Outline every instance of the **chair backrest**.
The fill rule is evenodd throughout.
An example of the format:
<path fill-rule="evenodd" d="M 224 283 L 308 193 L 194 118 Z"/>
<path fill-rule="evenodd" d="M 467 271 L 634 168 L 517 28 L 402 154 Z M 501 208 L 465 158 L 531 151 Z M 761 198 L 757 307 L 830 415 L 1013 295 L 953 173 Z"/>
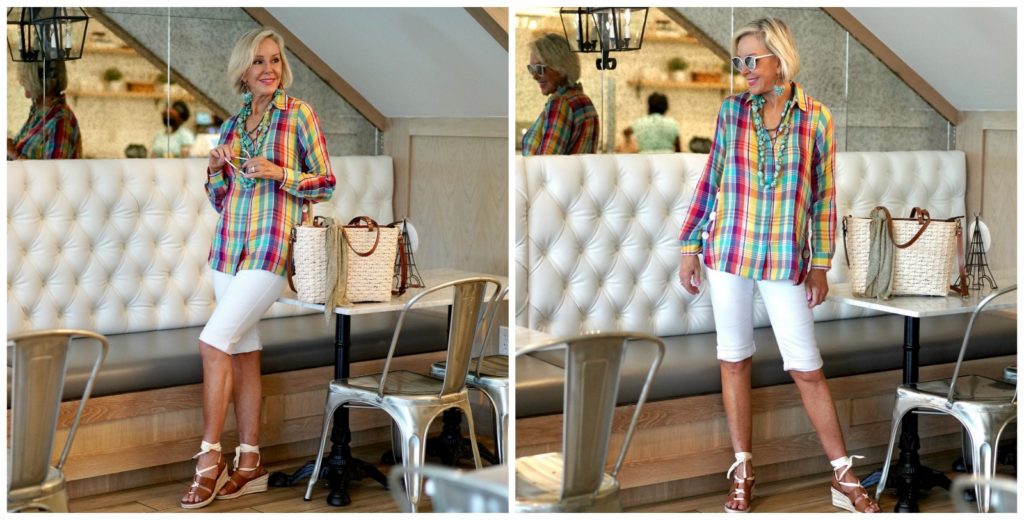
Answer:
<path fill-rule="evenodd" d="M 1015 291 L 1017 287 L 1015 283 L 1011 285 L 994 291 L 979 302 L 972 314 L 967 327 L 957 361 L 954 370 L 947 399 L 947 405 L 952 406 L 956 388 L 956 384 L 975 321 L 982 310 L 993 300 L 1005 294 Z M 1014 392 L 1014 401 L 1016 398 L 1016 392 Z"/>
<path fill-rule="evenodd" d="M 567 338 L 560 338 L 516 350 L 516 355 L 521 356 L 536 351 L 566 345 L 566 352 L 563 418 L 563 478 L 561 501 L 593 494 L 598 490 L 603 478 L 617 397 L 621 369 L 627 342 L 633 340 L 645 341 L 655 345 L 656 351 L 611 474 L 614 478 L 621 468 L 642 407 L 648 395 L 654 376 L 664 357 L 665 345 L 659 338 L 646 334 L 629 332 L 590 333 Z"/>
<path fill-rule="evenodd" d="M 489 467 L 483 470 L 465 471 L 430 464 L 418 467 L 393 466 L 389 474 L 389 487 L 393 498 L 403 513 L 413 512 L 403 485 L 403 478 L 407 475 L 419 474 L 427 479 L 423 489 L 431 499 L 432 509 L 434 513 L 507 513 L 509 498 L 507 479 L 507 467 L 503 465 Z M 505 480 L 481 477 L 481 472 L 500 477 L 500 471 L 505 473 Z"/>
<path fill-rule="evenodd" d="M 967 474 L 958 476 L 952 481 L 950 488 L 950 495 L 953 499 L 954 505 L 957 512 L 966 513 L 978 513 L 977 494 L 973 502 L 967 502 L 965 491 L 982 489 L 980 490 L 989 492 L 989 513 L 1017 513 L 1017 481 L 1012 478 L 1002 476 L 986 477 Z"/>
<path fill-rule="evenodd" d="M 421 300 L 428 295 L 443 290 L 454 290 L 446 358 L 446 370 L 440 393 L 442 397 L 460 392 L 464 388 L 471 357 L 477 342 L 482 342 L 484 330 L 483 323 L 487 316 L 491 314 L 491 307 L 498 305 L 498 295 L 503 285 L 496 279 L 488 277 L 472 277 L 449 282 L 428 288 L 411 298 L 402 309 L 395 330 L 383 370 L 378 390 L 378 396 L 383 396 L 389 369 L 406 315 Z M 494 289 L 489 300 L 485 300 L 488 285 L 493 285 Z"/>
<path fill-rule="evenodd" d="M 87 338 L 97 341 L 100 346 L 93 367 L 56 468 L 61 469 L 68 455 L 77 427 L 97 374 L 109 348 L 107 340 L 103 335 L 81 330 L 60 329 L 21 333 L 8 338 L 8 348 L 12 350 L 8 359 L 11 366 L 11 428 L 8 467 L 8 490 L 41 485 L 47 478 L 60 409 L 68 349 L 75 338 Z"/>
<path fill-rule="evenodd" d="M 500 302 L 504 300 L 509 291 L 509 287 L 505 286 L 498 294 L 495 300 L 495 304 L 490 306 L 490 311 L 485 317 L 486 321 L 484 327 L 483 341 L 479 344 L 479 351 L 474 350 L 474 356 L 476 356 L 476 362 L 472 372 L 479 377 L 481 365 L 484 358 L 484 351 L 490 343 L 492 337 L 497 323 L 497 313 L 501 306 Z"/>

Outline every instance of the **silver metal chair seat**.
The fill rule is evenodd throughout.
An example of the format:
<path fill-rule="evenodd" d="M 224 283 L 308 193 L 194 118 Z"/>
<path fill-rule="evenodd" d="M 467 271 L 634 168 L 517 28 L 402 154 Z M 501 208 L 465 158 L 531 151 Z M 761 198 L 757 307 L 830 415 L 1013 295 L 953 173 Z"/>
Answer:
<path fill-rule="evenodd" d="M 1016 290 L 1016 284 L 994 292 L 982 300 L 971 316 L 952 376 L 946 379 L 920 382 L 915 385 L 902 385 L 897 388 L 889 445 L 876 495 L 876 501 L 884 491 L 902 416 L 915 409 L 923 409 L 952 416 L 960 422 L 968 433 L 973 473 L 977 479 L 992 479 L 995 475 L 998 440 L 1005 428 L 1017 418 L 1016 385 L 978 375 L 960 375 L 961 367 L 976 318 L 985 306 L 997 297 Z M 976 489 L 978 499 L 977 506 L 980 512 L 988 512 L 990 504 L 990 489 L 979 485 Z"/>
<path fill-rule="evenodd" d="M 615 332 L 611 333 L 594 333 L 568 338 L 559 338 L 518 349 L 515 356 L 527 355 L 533 352 L 562 346 L 566 348 L 562 443 L 562 451 L 518 458 L 515 464 L 516 512 L 622 512 L 617 475 L 622 466 L 642 408 L 653 383 L 654 375 L 664 358 L 665 346 L 659 338 L 641 333 Z M 630 340 L 640 340 L 654 345 L 656 349 L 632 417 L 621 444 L 616 461 L 608 474 L 605 469 L 615 412 L 621 370 L 625 355 L 625 347 Z"/>
<path fill-rule="evenodd" d="M 80 420 L 100 367 L 110 347 L 105 336 L 89 331 L 68 329 L 55 329 L 15 334 L 8 338 L 10 376 L 10 433 L 7 460 L 8 491 L 7 512 L 37 511 L 68 512 L 68 500 L 62 468 L 66 462 Z M 58 423 L 68 352 L 75 339 L 93 339 L 98 346 L 92 369 L 56 465 L 50 465 Z"/>
<path fill-rule="evenodd" d="M 516 458 L 515 469 L 516 511 L 525 513 L 561 511 L 616 512 L 622 511 L 619 499 L 619 484 L 617 479 L 604 473 L 595 493 L 575 499 L 561 500 L 562 482 L 562 472 L 565 462 L 561 453 L 546 453 L 537 455 Z M 556 508 L 552 509 L 552 504 L 559 504 Z"/>
<path fill-rule="evenodd" d="M 482 339 L 483 322 L 497 304 L 497 296 L 502 286 L 495 278 L 473 277 L 446 283 L 422 291 L 407 302 L 399 316 L 382 372 L 377 374 L 334 380 L 329 385 L 319 449 L 305 495 L 306 500 L 310 499 L 319 474 L 334 413 L 339 406 L 350 404 L 380 408 L 390 416 L 396 426 L 400 440 L 403 466 L 410 468 L 423 467 L 426 448 L 427 433 L 433 420 L 450 408 L 460 408 L 467 420 L 475 465 L 479 469 L 481 465 L 467 390 L 465 384 L 473 349 Z M 454 292 L 446 362 L 449 369 L 443 381 L 404 370 L 389 371 L 403 324 L 409 311 L 425 296 L 441 290 L 450 290 Z M 414 513 L 419 502 L 422 474 L 410 471 L 406 479 L 406 493 Z M 485 298 L 489 286 L 495 287 L 489 300 Z"/>
<path fill-rule="evenodd" d="M 508 375 L 509 359 L 507 355 L 475 356 L 470 362 L 471 369 L 467 375 L 466 385 L 482 392 L 489 400 L 494 411 L 495 419 L 494 425 L 495 429 L 494 436 L 497 447 L 496 451 L 500 462 L 504 464 L 508 462 L 507 444 L 510 412 L 509 397 L 509 382 Z M 495 305 L 492 309 L 493 313 L 487 317 L 485 340 L 481 346 L 481 350 L 488 344 L 495 328 L 496 313 L 500 305 Z M 438 362 L 432 364 L 430 372 L 433 377 L 444 379 L 446 371 L 446 362 Z M 502 301 L 508 293 L 507 286 L 498 295 L 497 300 Z"/>

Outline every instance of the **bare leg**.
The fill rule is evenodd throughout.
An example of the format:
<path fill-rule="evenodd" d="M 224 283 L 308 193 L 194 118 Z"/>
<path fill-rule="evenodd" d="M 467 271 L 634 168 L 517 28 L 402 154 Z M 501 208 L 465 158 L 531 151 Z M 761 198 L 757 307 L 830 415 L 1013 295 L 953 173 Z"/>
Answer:
<path fill-rule="evenodd" d="M 827 457 L 832 460 L 847 456 L 845 444 L 832 397 L 824 375 L 821 369 L 804 372 L 793 370 L 789 371 L 800 392 L 803 404 L 810 420 L 816 431 Z M 860 482 L 851 469 L 843 475 L 842 481 L 850 483 Z M 877 504 L 873 510 L 878 511 Z"/>
<path fill-rule="evenodd" d="M 233 384 L 235 411 L 240 443 L 259 446 L 259 428 L 261 417 L 262 391 L 260 360 L 260 351 L 253 351 L 232 356 Z M 239 461 L 239 467 L 254 467 L 257 462 L 258 453 L 241 453 Z M 227 492 L 223 489 L 222 494 Z"/>
<path fill-rule="evenodd" d="M 233 381 L 231 356 L 201 341 L 199 341 L 199 348 L 203 365 L 203 418 L 204 422 L 203 439 L 211 443 L 219 442 L 226 416 Z M 197 468 L 205 468 L 216 464 L 221 456 L 221 452 L 211 451 L 198 456 Z M 184 499 L 187 502 L 194 503 L 202 501 L 198 496 L 193 495 Z M 205 474 L 204 476 L 211 477 L 216 475 Z"/>
<path fill-rule="evenodd" d="M 752 357 L 738 362 L 720 361 L 720 369 L 722 385 L 723 406 L 725 410 L 734 452 L 751 452 L 752 444 L 751 378 Z M 752 464 L 748 463 L 736 469 L 736 475 L 744 478 L 753 476 Z M 731 509 L 749 509 L 749 500 L 745 502 L 729 499 L 725 505 Z"/>

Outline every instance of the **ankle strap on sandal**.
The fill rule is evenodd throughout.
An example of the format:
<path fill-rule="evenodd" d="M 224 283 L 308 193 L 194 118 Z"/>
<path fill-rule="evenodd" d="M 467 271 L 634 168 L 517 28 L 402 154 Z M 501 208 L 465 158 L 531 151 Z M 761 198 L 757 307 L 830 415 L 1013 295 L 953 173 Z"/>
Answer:
<path fill-rule="evenodd" d="M 215 443 L 210 443 L 204 440 L 201 443 L 201 450 L 191 458 L 195 459 L 202 455 L 211 451 L 221 452 L 222 448 L 219 442 Z"/>
<path fill-rule="evenodd" d="M 242 443 L 236 447 L 234 460 L 233 464 L 236 470 L 247 471 L 255 471 L 260 464 L 261 457 L 259 447 L 258 445 L 250 445 Z M 257 461 L 255 466 L 251 468 L 240 468 L 239 466 L 241 453 L 256 453 L 258 456 Z"/>
<path fill-rule="evenodd" d="M 850 486 L 860 486 L 860 483 L 852 483 L 844 482 L 841 480 L 852 467 L 854 459 L 861 459 L 866 458 L 863 456 L 853 455 L 843 457 L 830 461 L 830 463 L 833 468 L 833 472 L 836 477 L 837 482 L 841 485 Z M 841 468 L 845 468 L 840 473 L 836 474 L 834 473 Z"/>
<path fill-rule="evenodd" d="M 734 472 L 737 468 L 743 464 L 752 460 L 752 452 L 736 452 L 735 455 L 736 460 L 730 467 L 727 472 L 726 478 L 727 480 L 731 479 Z M 744 479 L 749 478 L 749 475 L 744 474 Z"/>

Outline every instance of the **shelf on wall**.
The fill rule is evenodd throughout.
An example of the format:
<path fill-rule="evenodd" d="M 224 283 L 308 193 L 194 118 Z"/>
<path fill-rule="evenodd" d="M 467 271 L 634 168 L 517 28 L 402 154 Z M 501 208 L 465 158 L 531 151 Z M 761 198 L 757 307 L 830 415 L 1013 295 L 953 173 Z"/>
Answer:
<path fill-rule="evenodd" d="M 627 81 L 627 84 L 633 87 L 661 89 L 686 89 L 709 90 L 729 90 L 731 85 L 727 82 L 717 83 L 687 81 L 683 82 L 668 80 L 649 80 L 645 79 L 641 80 L 632 79 Z M 745 82 L 736 81 L 735 87 L 738 92 L 744 90 L 748 87 Z"/>
<path fill-rule="evenodd" d="M 131 55 L 137 55 L 136 50 L 130 47 L 124 47 L 105 45 L 94 45 L 86 44 L 83 51 L 83 55 L 92 53 L 97 54 L 108 54 Z"/>
<path fill-rule="evenodd" d="M 132 99 L 144 99 L 163 100 L 167 99 L 166 93 L 156 91 L 152 92 L 107 91 L 99 90 L 83 90 L 69 89 L 65 91 L 65 97 L 82 97 Z M 172 94 L 169 98 L 173 101 L 177 100 L 194 101 L 193 95 L 185 94 Z"/>
<path fill-rule="evenodd" d="M 653 42 L 679 43 L 690 44 L 701 44 L 695 37 L 686 34 L 672 33 L 649 32 L 645 32 L 643 41 L 644 43 Z"/>

